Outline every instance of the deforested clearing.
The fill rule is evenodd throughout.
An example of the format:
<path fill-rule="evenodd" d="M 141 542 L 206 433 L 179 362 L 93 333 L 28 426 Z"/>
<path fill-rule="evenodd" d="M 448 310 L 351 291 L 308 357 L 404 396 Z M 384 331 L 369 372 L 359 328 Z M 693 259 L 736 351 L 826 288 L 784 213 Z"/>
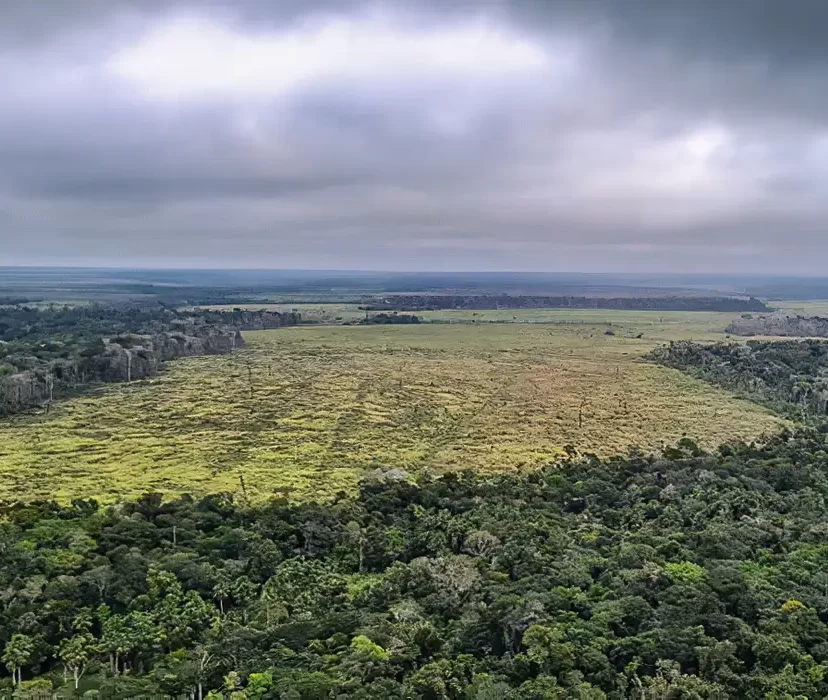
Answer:
<path fill-rule="evenodd" d="M 674 322 L 642 326 L 641 313 L 629 318 L 620 313 L 611 329 L 604 324 L 433 324 L 371 327 L 341 326 L 305 327 L 246 333 L 247 347 L 230 355 L 190 358 L 172 362 L 159 378 L 109 387 L 57 404 L 49 414 L 16 416 L 0 424 L 0 499 L 94 497 L 109 502 L 149 491 L 202 494 L 229 490 L 255 501 L 280 493 L 294 499 L 325 498 L 353 489 L 368 469 L 401 469 L 411 473 L 469 469 L 491 471 L 530 469 L 559 458 L 566 448 L 604 456 L 631 449 L 656 450 L 687 436 L 710 448 L 730 439 L 754 439 L 784 424 L 764 409 L 673 370 L 644 362 L 640 357 L 660 341 L 680 335 Z M 728 315 L 714 325 L 724 329 Z"/>

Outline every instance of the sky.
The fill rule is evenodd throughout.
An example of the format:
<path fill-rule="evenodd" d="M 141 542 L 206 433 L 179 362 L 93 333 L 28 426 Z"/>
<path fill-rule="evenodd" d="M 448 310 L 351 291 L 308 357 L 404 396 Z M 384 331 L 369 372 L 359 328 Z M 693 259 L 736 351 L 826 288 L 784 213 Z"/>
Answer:
<path fill-rule="evenodd" d="M 680 272 L 821 274 L 828 257 L 828 4 L 823 0 L 415 0 L 3 0 L 0 4 L 0 265 L 94 265 L 142 267 Z"/>

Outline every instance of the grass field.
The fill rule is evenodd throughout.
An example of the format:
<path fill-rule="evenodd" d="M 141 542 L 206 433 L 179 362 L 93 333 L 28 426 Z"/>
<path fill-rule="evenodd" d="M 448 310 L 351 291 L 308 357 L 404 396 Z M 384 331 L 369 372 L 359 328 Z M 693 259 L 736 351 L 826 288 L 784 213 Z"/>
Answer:
<path fill-rule="evenodd" d="M 739 317 L 738 313 L 667 311 L 628 311 L 593 309 L 538 309 L 449 310 L 421 311 L 414 312 L 423 322 L 476 324 L 493 323 L 541 323 L 563 325 L 621 327 L 622 331 L 631 334 L 655 332 L 660 340 L 696 337 L 714 339 L 721 339 L 721 334 L 729 323 Z M 315 323 L 337 323 L 357 321 L 365 317 L 366 313 L 356 305 L 335 303 L 327 304 L 302 303 L 290 304 L 268 304 L 217 305 L 201 307 L 213 310 L 229 310 L 235 308 L 283 312 L 292 311 L 300 312 L 304 321 Z"/>
<path fill-rule="evenodd" d="M 0 498 L 97 497 L 107 501 L 152 490 L 197 493 L 238 490 L 243 475 L 249 497 L 259 499 L 279 491 L 295 498 L 326 497 L 353 487 L 368 468 L 402 468 L 412 472 L 471 468 L 492 471 L 530 468 L 555 458 L 567 444 L 605 456 L 637 445 L 649 451 L 688 435 L 710 447 L 733 437 L 750 438 L 775 429 L 782 423 L 759 406 L 737 399 L 672 370 L 645 363 L 638 358 L 658 342 L 681 337 L 720 339 L 728 314 L 590 311 L 546 311 L 542 318 L 556 324 L 425 324 L 418 326 L 327 326 L 290 328 L 246 334 L 248 347 L 231 355 L 193 358 L 170 363 L 165 374 L 151 381 L 109 386 L 99 392 L 59 403 L 49 415 L 19 416 L 0 422 Z"/>
<path fill-rule="evenodd" d="M 828 316 L 828 301 L 774 301 L 769 304 L 782 312 L 807 316 Z"/>

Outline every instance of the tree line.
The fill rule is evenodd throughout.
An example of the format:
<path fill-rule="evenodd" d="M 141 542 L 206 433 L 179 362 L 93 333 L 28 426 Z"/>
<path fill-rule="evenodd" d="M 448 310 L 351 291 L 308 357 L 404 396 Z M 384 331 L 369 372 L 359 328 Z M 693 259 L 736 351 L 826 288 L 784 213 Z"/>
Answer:
<path fill-rule="evenodd" d="M 812 316 L 777 314 L 763 315 L 743 314 L 740 318 L 736 319 L 725 330 L 732 335 L 747 336 L 754 336 L 758 335 L 807 338 L 828 337 L 828 318 Z"/>
<path fill-rule="evenodd" d="M 357 323 L 360 325 L 401 325 L 420 324 L 421 318 L 413 314 L 401 314 L 396 311 L 392 313 L 379 313 L 367 315 Z"/>
<path fill-rule="evenodd" d="M 756 298 L 681 296 L 622 297 L 611 298 L 603 297 L 532 295 L 511 295 L 507 294 L 493 295 L 477 294 L 473 295 L 441 294 L 397 294 L 363 299 L 360 308 L 367 310 L 384 310 L 415 311 L 449 309 L 498 309 L 553 308 L 636 310 L 685 311 L 761 312 L 770 310 L 765 303 Z"/>
<path fill-rule="evenodd" d="M 717 385 L 763 403 L 784 414 L 798 420 L 811 421 L 825 419 L 828 409 L 828 341 L 810 340 L 768 341 L 751 340 L 744 343 L 727 342 L 711 344 L 704 344 L 688 341 L 676 341 L 653 350 L 648 357 L 657 363 L 678 369 Z"/>
<path fill-rule="evenodd" d="M 38 307 L 23 305 L 0 307 L 0 415 L 16 413 L 40 406 L 48 406 L 59 396 L 88 388 L 100 382 L 117 382 L 141 379 L 155 375 L 166 361 L 187 356 L 226 353 L 245 344 L 240 331 L 265 329 L 297 324 L 302 320 L 298 313 L 236 310 L 225 312 L 203 310 L 181 311 L 160 305 L 106 305 Z"/>

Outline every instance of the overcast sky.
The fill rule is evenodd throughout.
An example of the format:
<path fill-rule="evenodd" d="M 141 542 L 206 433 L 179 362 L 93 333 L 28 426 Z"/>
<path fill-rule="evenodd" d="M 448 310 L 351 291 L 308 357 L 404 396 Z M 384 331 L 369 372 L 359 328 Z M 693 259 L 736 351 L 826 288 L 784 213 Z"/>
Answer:
<path fill-rule="evenodd" d="M 4 0 L 0 4 L 0 263 L 144 266 L 573 271 L 828 272 L 828 0 L 400 0 L 394 3 L 335 0 Z"/>

